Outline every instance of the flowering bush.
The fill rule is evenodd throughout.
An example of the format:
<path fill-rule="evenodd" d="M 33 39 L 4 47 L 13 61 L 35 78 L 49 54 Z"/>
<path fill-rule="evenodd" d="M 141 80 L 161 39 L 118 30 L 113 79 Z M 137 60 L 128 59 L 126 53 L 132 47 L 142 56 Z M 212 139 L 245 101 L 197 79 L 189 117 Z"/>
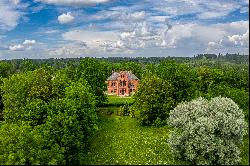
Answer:
<path fill-rule="evenodd" d="M 190 102 L 184 102 L 178 105 L 175 109 L 170 111 L 169 124 L 174 127 L 174 131 L 172 131 L 168 142 L 172 150 L 177 157 L 181 157 L 193 163 L 191 164 L 204 164 L 208 165 L 215 164 L 227 164 L 225 165 L 238 164 L 240 161 L 240 151 L 239 146 L 243 140 L 243 136 L 246 131 L 247 125 L 245 121 L 243 112 L 234 101 L 229 98 L 219 97 L 212 98 L 210 101 L 201 97 Z"/>

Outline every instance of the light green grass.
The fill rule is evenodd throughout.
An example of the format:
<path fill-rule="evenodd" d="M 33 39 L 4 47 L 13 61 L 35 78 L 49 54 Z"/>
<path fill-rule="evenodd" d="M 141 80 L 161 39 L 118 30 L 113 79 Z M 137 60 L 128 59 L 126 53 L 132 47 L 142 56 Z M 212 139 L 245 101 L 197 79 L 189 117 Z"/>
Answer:
<path fill-rule="evenodd" d="M 181 162 L 177 160 L 173 157 L 167 144 L 167 139 L 169 134 L 169 130 L 166 126 L 161 128 L 147 127 L 142 127 L 138 125 L 135 118 L 127 117 L 122 117 L 114 115 L 108 116 L 104 115 L 100 117 L 99 130 L 92 138 L 90 142 L 90 146 L 89 151 L 83 158 L 85 164 L 181 164 Z"/>
<path fill-rule="evenodd" d="M 128 104 L 132 104 L 134 100 L 133 99 L 132 97 L 127 97 L 113 96 L 108 96 L 108 102 L 105 104 L 108 106 L 119 106 L 123 105 L 127 102 Z"/>
<path fill-rule="evenodd" d="M 241 161 L 241 165 L 249 165 L 249 135 L 245 135 L 247 136 L 244 136 L 243 142 L 243 146 L 241 148 L 241 156 L 242 160 Z"/>
<path fill-rule="evenodd" d="M 149 164 L 158 165 L 156 164 L 167 165 L 187 165 L 188 163 L 179 160 L 174 158 L 167 143 L 168 138 L 170 129 L 166 126 L 160 128 L 152 127 L 143 127 L 138 124 L 136 118 L 126 117 L 120 117 L 115 114 L 119 107 L 105 107 L 103 108 L 99 108 L 99 130 L 96 134 L 91 137 L 89 144 L 89 150 L 82 159 L 82 164 L 94 165 L 98 165 L 103 164 L 107 165 L 120 164 L 124 165 L 133 164 L 142 164 L 144 165 Z M 249 165 L 249 140 L 248 136 L 244 136 L 244 144 L 241 148 L 241 156 L 242 158 L 241 165 Z M 108 112 L 114 113 L 111 115 L 106 115 L 110 113 Z"/>

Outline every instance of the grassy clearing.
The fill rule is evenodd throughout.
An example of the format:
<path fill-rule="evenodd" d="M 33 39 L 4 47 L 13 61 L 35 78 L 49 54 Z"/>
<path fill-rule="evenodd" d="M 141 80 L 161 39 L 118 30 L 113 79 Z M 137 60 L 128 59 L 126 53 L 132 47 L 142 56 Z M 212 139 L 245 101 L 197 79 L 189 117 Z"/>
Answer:
<path fill-rule="evenodd" d="M 85 164 L 181 164 L 182 162 L 177 160 L 173 157 L 167 144 L 167 139 L 169 134 L 169 130 L 167 126 L 161 128 L 147 127 L 142 127 L 138 125 L 136 119 L 129 117 L 122 117 L 112 114 L 111 116 L 101 115 L 99 121 L 99 131 L 92 138 L 90 142 L 90 147 L 89 151 L 83 159 Z"/>
<path fill-rule="evenodd" d="M 82 159 L 84 165 L 85 164 L 92 165 L 90 164 L 98 165 L 103 164 L 107 165 L 120 164 L 124 165 L 127 164 L 150 164 L 183 165 L 181 164 L 187 165 L 188 164 L 173 157 L 169 148 L 167 144 L 167 139 L 169 134 L 170 128 L 166 126 L 160 128 L 152 127 L 143 127 L 138 124 L 136 118 L 126 117 L 120 117 L 115 114 L 119 107 L 114 107 L 109 107 L 99 108 L 99 130 L 90 140 L 89 145 L 90 143 L 89 150 Z M 242 152 L 241 155 L 242 158 L 241 165 L 249 165 L 249 140 L 248 136 L 244 136 L 244 144 L 241 149 Z"/>
<path fill-rule="evenodd" d="M 134 101 L 132 97 L 126 97 L 112 96 L 108 96 L 108 103 L 107 101 L 106 106 L 121 106 L 125 104 L 126 102 L 130 104 L 132 104 Z"/>

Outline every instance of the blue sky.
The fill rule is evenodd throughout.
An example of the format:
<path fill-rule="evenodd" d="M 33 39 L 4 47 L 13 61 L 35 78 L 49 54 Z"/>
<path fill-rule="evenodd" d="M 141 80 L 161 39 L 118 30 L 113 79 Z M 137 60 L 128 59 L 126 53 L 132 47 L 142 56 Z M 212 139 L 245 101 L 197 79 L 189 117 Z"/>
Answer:
<path fill-rule="evenodd" d="M 139 0 L 31 0 L 0 0 L 0 59 L 41 58 L 93 57 L 113 57 L 118 56 L 127 57 L 146 56 L 144 57 L 161 56 L 192 56 L 201 53 L 235 53 L 248 54 L 249 48 L 249 0 Z"/>

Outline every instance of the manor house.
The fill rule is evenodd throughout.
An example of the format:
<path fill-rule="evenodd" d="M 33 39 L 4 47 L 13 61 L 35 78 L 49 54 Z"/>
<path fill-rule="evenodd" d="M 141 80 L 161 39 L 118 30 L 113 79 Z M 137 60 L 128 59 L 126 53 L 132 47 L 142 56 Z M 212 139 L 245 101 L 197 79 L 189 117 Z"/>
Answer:
<path fill-rule="evenodd" d="M 108 78 L 108 95 L 126 96 L 128 96 L 132 94 L 136 91 L 138 86 L 139 80 L 131 71 L 121 71 L 119 72 L 113 72 L 111 76 L 109 77 Z"/>

